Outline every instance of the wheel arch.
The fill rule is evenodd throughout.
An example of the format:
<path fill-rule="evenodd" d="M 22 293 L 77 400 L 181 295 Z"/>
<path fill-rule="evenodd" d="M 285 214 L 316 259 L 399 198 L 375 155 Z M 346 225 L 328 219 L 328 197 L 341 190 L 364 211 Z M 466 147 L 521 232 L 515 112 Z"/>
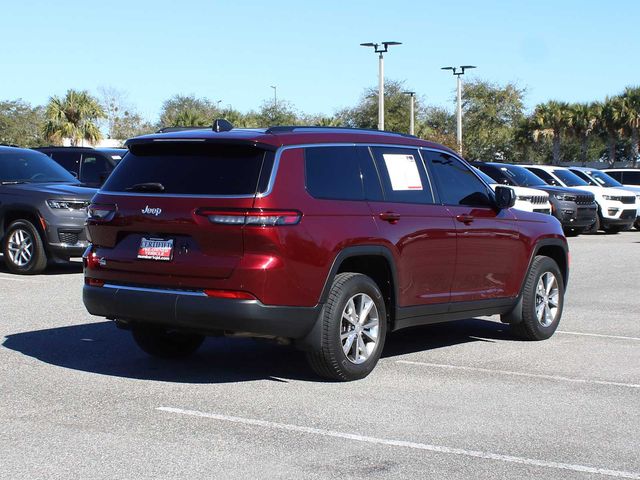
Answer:
<path fill-rule="evenodd" d="M 359 245 L 361 246 L 346 247 L 337 254 L 326 278 L 319 300 L 319 305 L 324 305 L 329 295 L 334 279 L 339 273 L 348 272 L 360 273 L 369 276 L 378 285 L 385 299 L 389 332 L 393 328 L 395 309 L 397 298 L 397 274 L 393 255 L 388 248 L 380 245 Z M 321 344 L 320 322 L 316 321 L 315 325 L 305 337 L 296 341 L 298 348 L 305 350 L 313 350 Z"/>

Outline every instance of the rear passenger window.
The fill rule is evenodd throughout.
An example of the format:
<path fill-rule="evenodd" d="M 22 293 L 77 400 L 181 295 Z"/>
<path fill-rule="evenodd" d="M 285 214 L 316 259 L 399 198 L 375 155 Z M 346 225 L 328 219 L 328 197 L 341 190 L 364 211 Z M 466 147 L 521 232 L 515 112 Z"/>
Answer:
<path fill-rule="evenodd" d="M 529 170 L 548 184 L 554 186 L 558 186 L 558 182 L 555 179 L 555 178 L 545 171 L 541 169 L 535 168 L 529 168 Z"/>
<path fill-rule="evenodd" d="M 430 183 L 423 165 L 422 159 L 417 149 L 385 147 L 372 147 L 371 151 L 376 163 L 384 189 L 386 201 L 393 202 L 406 203 L 434 204 L 434 200 Z"/>
<path fill-rule="evenodd" d="M 621 172 L 607 171 L 609 172 L 604 172 L 606 173 L 613 178 L 618 181 L 622 183 L 622 172 Z"/>
<path fill-rule="evenodd" d="M 438 185 L 438 192 L 443 203 L 449 205 L 476 206 L 492 206 L 493 204 L 486 185 L 465 165 L 460 161 L 451 155 L 441 152 L 429 151 L 428 155 L 433 172 Z"/>
<path fill-rule="evenodd" d="M 623 175 L 624 182 L 621 183 L 623 183 L 633 185 L 640 185 L 640 172 L 629 171 L 625 171 Z"/>
<path fill-rule="evenodd" d="M 51 156 L 57 163 L 58 163 L 66 169 L 77 174 L 79 173 L 80 153 L 60 151 L 56 151 L 47 155 Z"/>
<path fill-rule="evenodd" d="M 306 187 L 308 192 L 315 198 L 324 199 L 356 200 L 364 200 L 365 197 L 358 153 L 355 147 L 345 146 L 343 147 L 320 147 L 306 148 L 305 153 Z"/>

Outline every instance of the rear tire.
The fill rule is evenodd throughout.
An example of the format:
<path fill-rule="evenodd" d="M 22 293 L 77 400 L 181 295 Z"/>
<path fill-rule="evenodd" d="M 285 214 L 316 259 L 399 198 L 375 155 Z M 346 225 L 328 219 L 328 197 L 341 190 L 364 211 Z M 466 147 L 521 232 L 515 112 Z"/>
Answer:
<path fill-rule="evenodd" d="M 562 313 L 564 298 L 564 283 L 562 275 L 555 261 L 545 256 L 536 256 L 526 277 L 522 295 L 522 321 L 511 325 L 512 330 L 515 335 L 521 338 L 534 341 L 547 339 L 551 337 L 557 329 Z"/>
<path fill-rule="evenodd" d="M 135 341 L 140 348 L 148 354 L 155 357 L 168 359 L 185 358 L 193 354 L 200 347 L 203 342 L 205 337 L 200 335 L 175 331 L 160 327 L 144 325 L 132 326 L 132 334 Z"/>
<path fill-rule="evenodd" d="M 47 263 L 47 257 L 43 242 L 39 232 L 33 224 L 27 220 L 16 220 L 10 224 L 4 236 L 3 247 L 3 253 L 5 262 L 9 271 L 15 274 L 29 275 L 38 274 L 45 270 Z"/>
<path fill-rule="evenodd" d="M 387 317 L 384 299 L 376 283 L 368 276 L 356 273 L 342 273 L 335 276 L 327 301 L 322 310 L 318 319 L 321 324 L 322 337 L 321 346 L 318 350 L 307 353 L 307 360 L 314 371 L 324 378 L 341 381 L 350 381 L 364 378 L 372 371 L 379 359 L 384 345 L 387 328 Z"/>
<path fill-rule="evenodd" d="M 640 217 L 634 222 L 634 226 L 636 230 L 640 230 Z"/>

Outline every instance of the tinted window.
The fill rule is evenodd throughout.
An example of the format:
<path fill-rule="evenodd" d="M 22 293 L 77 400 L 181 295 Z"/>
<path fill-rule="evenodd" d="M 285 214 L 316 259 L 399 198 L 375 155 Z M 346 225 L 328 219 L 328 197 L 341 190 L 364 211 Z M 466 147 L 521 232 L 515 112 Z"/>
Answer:
<path fill-rule="evenodd" d="M 109 177 L 102 188 L 106 191 L 124 192 L 128 190 L 136 190 L 135 185 L 154 183 L 160 183 L 164 188 L 162 193 L 177 194 L 210 195 L 255 195 L 261 173 L 268 176 L 271 170 L 263 169 L 263 160 L 273 153 L 253 147 L 204 144 L 177 143 L 171 143 L 134 145 Z"/>
<path fill-rule="evenodd" d="M 544 170 L 533 167 L 529 167 L 528 170 L 530 171 L 540 178 L 545 182 L 550 185 L 558 186 L 559 185 L 556 179 Z"/>
<path fill-rule="evenodd" d="M 624 181 L 623 182 L 624 184 L 635 185 L 640 185 L 640 172 L 633 171 L 625 171 L 623 177 Z"/>
<path fill-rule="evenodd" d="M 590 170 L 589 174 L 597 183 L 606 187 L 619 187 L 624 185 L 619 182 L 606 173 L 598 170 Z"/>
<path fill-rule="evenodd" d="M 14 150 L 0 152 L 0 182 L 40 183 L 59 182 L 68 182 L 77 183 L 77 180 L 66 170 L 43 153 L 28 150 L 16 149 Z"/>
<path fill-rule="evenodd" d="M 83 156 L 80 176 L 82 182 L 93 184 L 100 185 L 104 182 L 113 168 L 109 162 L 102 156 L 93 154 L 86 154 Z"/>
<path fill-rule="evenodd" d="M 599 186 L 597 183 L 584 173 L 585 172 L 575 170 L 571 170 L 572 172 L 573 173 L 584 181 L 589 185 L 594 186 Z"/>
<path fill-rule="evenodd" d="M 496 183 L 510 185 L 515 185 L 511 178 L 507 177 L 504 172 L 496 167 L 491 165 L 479 164 L 474 164 L 479 170 L 488 176 L 491 177 L 492 181 L 487 183 Z"/>
<path fill-rule="evenodd" d="M 438 187 L 438 192 L 443 203 L 449 205 L 482 206 L 489 206 L 494 205 L 488 192 L 488 187 L 465 165 L 457 159 L 448 154 L 440 152 L 429 152 L 429 159 Z"/>
<path fill-rule="evenodd" d="M 311 195 L 316 198 L 327 199 L 364 200 L 365 198 L 361 173 L 359 163 L 358 154 L 355 147 L 317 147 L 305 149 L 306 188 Z"/>
<path fill-rule="evenodd" d="M 410 203 L 433 204 L 434 200 L 430 184 L 418 149 L 385 147 L 373 147 L 371 150 L 384 188 L 385 198 L 388 202 Z"/>
<path fill-rule="evenodd" d="M 542 179 L 523 167 L 515 165 L 506 165 L 500 167 L 500 171 L 507 177 L 508 177 L 511 185 L 526 187 L 546 186 L 546 184 Z"/>
<path fill-rule="evenodd" d="M 607 173 L 607 174 L 616 180 L 620 182 L 622 182 L 622 172 L 616 171 L 617 172 L 611 171 L 605 173 Z"/>
<path fill-rule="evenodd" d="M 77 173 L 79 172 L 79 166 L 80 158 L 81 154 L 67 151 L 56 151 L 49 154 L 54 160 L 68 170 Z"/>
<path fill-rule="evenodd" d="M 587 182 L 583 180 L 572 172 L 568 170 L 560 169 L 554 169 L 553 173 L 562 181 L 565 185 L 573 187 L 578 186 L 588 186 Z"/>

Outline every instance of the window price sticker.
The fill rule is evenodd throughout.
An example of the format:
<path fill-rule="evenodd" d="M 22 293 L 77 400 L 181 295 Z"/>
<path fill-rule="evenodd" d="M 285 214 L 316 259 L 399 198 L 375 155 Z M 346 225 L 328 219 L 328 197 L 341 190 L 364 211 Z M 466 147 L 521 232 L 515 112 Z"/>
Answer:
<path fill-rule="evenodd" d="M 423 186 L 421 180 L 417 164 L 413 155 L 395 154 L 383 154 L 384 159 L 390 179 L 393 191 L 418 190 L 423 190 Z"/>

